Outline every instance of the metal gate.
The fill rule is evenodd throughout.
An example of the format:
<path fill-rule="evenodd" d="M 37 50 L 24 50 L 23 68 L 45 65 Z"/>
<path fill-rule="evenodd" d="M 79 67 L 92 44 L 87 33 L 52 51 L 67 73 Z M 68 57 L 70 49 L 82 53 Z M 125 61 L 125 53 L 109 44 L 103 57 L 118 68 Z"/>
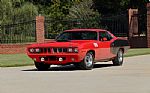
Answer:
<path fill-rule="evenodd" d="M 123 37 L 128 37 L 129 30 L 128 26 L 129 28 L 128 15 L 129 14 L 120 14 L 122 15 L 118 15 L 109 17 L 103 17 L 101 21 L 102 28 L 103 26 L 105 30 L 106 29 L 112 33 L 116 36 Z"/>
<path fill-rule="evenodd" d="M 35 20 L 33 20 L 29 21 L 23 22 L 11 24 L 0 25 L 0 44 L 4 44 L 17 43 L 23 43 L 32 42 L 36 42 L 36 27 L 35 23 L 36 24 Z"/>
<path fill-rule="evenodd" d="M 118 15 L 114 16 L 105 17 L 107 16 L 105 16 L 101 18 L 88 19 L 84 20 L 78 19 L 60 20 L 51 20 L 51 18 L 44 18 L 46 19 L 45 22 L 45 39 L 54 39 L 56 36 L 57 35 L 63 31 L 68 29 L 79 28 L 96 28 L 105 29 L 109 31 L 115 35 L 121 37 L 128 37 L 128 15 L 127 13 L 125 14 Z"/>

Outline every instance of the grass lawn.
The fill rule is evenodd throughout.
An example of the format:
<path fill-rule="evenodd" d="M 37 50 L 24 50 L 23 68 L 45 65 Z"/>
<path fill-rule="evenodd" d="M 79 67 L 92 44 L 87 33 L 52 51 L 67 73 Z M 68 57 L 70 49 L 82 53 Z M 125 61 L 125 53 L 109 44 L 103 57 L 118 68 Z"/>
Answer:
<path fill-rule="evenodd" d="M 5 55 L 0 54 L 0 67 L 9 67 L 24 66 L 33 65 L 33 61 L 25 54 L 19 54 L 7 55 L 3 54 Z M 133 56 L 142 55 L 150 54 L 150 48 L 141 48 L 139 49 L 130 49 L 125 55 L 125 57 L 129 57 Z"/>
<path fill-rule="evenodd" d="M 141 55 L 145 55 L 150 54 L 150 48 L 139 48 L 135 49 L 129 49 L 128 52 L 123 56 L 128 57 Z"/>
<path fill-rule="evenodd" d="M 33 61 L 25 54 L 19 54 L 7 55 L 3 54 L 5 55 L 1 54 L 0 55 L 0 67 L 11 67 L 22 66 L 33 65 Z"/>

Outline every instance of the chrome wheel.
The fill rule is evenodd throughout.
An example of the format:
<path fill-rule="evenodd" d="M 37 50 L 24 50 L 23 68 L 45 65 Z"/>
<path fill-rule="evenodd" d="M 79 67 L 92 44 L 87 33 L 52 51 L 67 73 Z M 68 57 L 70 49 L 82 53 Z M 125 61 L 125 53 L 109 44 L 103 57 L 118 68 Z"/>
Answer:
<path fill-rule="evenodd" d="M 88 52 L 83 60 L 83 61 L 80 62 L 79 65 L 80 68 L 86 70 L 91 70 L 93 68 L 94 62 L 94 57 L 92 52 Z"/>
<path fill-rule="evenodd" d="M 123 63 L 123 52 L 120 48 L 119 50 L 116 57 L 112 60 L 113 64 L 113 65 L 118 66 L 122 65 Z"/>
<path fill-rule="evenodd" d="M 93 64 L 93 56 L 91 54 L 87 54 L 84 60 L 85 60 L 85 63 L 87 67 L 91 67 Z"/>
<path fill-rule="evenodd" d="M 119 51 L 118 54 L 118 58 L 119 62 L 122 62 L 123 60 L 123 55 L 122 51 Z"/>

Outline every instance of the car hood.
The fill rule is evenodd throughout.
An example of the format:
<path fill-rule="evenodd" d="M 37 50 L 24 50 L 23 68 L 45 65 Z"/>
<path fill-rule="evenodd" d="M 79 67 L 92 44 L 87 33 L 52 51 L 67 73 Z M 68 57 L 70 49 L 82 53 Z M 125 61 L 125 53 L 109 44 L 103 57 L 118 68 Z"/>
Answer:
<path fill-rule="evenodd" d="M 88 44 L 94 41 L 92 40 L 83 40 L 85 41 L 81 40 L 71 40 L 73 41 L 64 42 L 60 42 L 54 41 L 45 43 L 33 44 L 28 47 L 78 47 L 83 45 Z"/>

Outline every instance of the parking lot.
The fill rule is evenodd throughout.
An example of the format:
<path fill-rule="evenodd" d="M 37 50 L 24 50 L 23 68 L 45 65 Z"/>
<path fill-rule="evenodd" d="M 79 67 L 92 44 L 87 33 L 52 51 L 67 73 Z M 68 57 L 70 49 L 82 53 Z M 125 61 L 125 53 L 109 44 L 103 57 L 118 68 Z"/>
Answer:
<path fill-rule="evenodd" d="M 144 56 L 129 57 L 125 58 L 125 60 L 123 66 L 112 66 L 111 62 L 107 63 L 99 63 L 95 65 L 93 70 L 79 70 L 77 69 L 73 66 L 66 66 L 60 67 L 54 66 L 50 69 L 47 71 L 37 71 L 34 66 L 19 67 L 5 68 L 0 68 L 0 93 L 150 93 L 150 87 L 149 89 L 150 83 L 150 55 L 142 55 Z"/>

